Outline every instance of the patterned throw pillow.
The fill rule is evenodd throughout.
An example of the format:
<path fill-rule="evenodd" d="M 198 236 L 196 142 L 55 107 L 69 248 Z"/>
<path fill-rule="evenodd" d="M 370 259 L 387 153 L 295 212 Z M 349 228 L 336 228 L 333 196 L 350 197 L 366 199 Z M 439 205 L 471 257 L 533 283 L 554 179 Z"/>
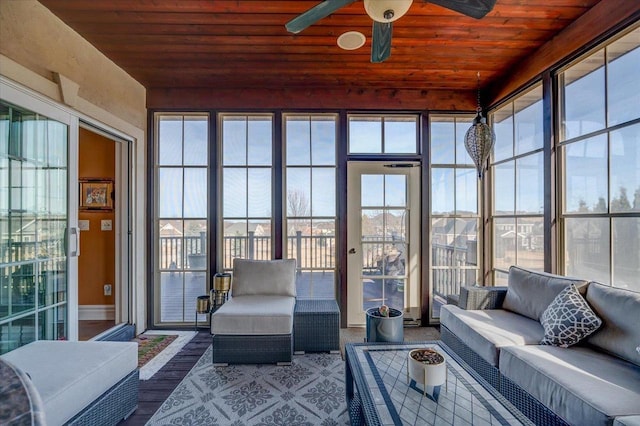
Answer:
<path fill-rule="evenodd" d="M 542 314 L 540 321 L 544 329 L 545 335 L 540 343 L 544 345 L 553 345 L 563 347 L 568 347 L 575 344 L 595 331 L 601 326 L 602 322 L 591 309 L 587 303 L 579 293 L 575 285 L 571 284 L 570 286 L 560 292 Z"/>

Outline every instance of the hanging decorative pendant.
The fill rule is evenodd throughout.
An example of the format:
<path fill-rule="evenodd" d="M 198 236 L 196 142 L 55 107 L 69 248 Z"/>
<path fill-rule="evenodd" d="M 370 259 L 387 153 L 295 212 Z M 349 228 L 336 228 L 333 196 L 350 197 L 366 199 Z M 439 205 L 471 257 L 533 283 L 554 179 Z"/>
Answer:
<path fill-rule="evenodd" d="M 480 95 L 479 72 L 478 75 L 478 98 L 477 113 L 472 125 L 467 132 L 465 136 L 465 148 L 475 164 L 478 172 L 478 178 L 482 180 L 484 166 L 490 154 L 495 142 L 495 135 L 492 128 L 486 123 L 486 118 L 482 116 L 482 110 L 480 102 Z"/>

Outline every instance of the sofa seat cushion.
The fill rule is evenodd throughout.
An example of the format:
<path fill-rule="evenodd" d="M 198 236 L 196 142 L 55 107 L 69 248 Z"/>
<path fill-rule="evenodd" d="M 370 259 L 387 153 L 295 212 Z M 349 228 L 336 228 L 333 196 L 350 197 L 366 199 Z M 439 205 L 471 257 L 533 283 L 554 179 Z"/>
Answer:
<path fill-rule="evenodd" d="M 276 335 L 291 334 L 293 326 L 293 317 L 295 305 L 295 298 L 286 296 L 273 296 L 261 295 L 259 296 L 235 296 L 225 303 L 212 315 L 211 328 L 212 334 L 231 335 Z"/>
<path fill-rule="evenodd" d="M 102 394 L 137 368 L 138 360 L 137 342 L 80 342 L 58 341 L 36 341 L 5 354 L 2 357 L 29 375 L 42 400 L 47 424 L 54 425 L 64 424 Z"/>
<path fill-rule="evenodd" d="M 640 414 L 640 369 L 633 364 L 587 347 L 562 348 L 554 346 L 513 346 L 503 348 L 500 353 L 500 373 L 505 376 L 569 423 L 579 425 L 600 425 L 611 424 L 613 417 Z"/>
<path fill-rule="evenodd" d="M 441 309 L 441 324 L 445 326 L 470 348 L 490 364 L 498 367 L 500 349 L 506 346 L 519 345 L 537 345 L 544 336 L 544 330 L 539 322 L 505 310 L 465 310 L 452 305 L 444 305 Z"/>

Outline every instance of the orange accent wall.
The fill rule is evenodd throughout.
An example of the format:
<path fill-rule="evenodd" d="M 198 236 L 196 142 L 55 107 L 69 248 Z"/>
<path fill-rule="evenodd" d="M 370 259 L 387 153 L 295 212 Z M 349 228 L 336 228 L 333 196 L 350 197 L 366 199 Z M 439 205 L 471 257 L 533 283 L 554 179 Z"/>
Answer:
<path fill-rule="evenodd" d="M 115 212 L 93 212 L 79 211 L 79 220 L 90 220 L 90 231 L 80 231 L 81 250 L 78 267 L 79 305 L 113 305 L 115 301 Z M 79 178 L 102 178 L 115 180 L 115 152 L 116 142 L 97 134 L 81 128 L 79 136 Z M 101 220 L 112 220 L 112 231 L 101 231 Z M 103 288 L 105 284 L 112 284 L 112 296 L 104 296 Z"/>

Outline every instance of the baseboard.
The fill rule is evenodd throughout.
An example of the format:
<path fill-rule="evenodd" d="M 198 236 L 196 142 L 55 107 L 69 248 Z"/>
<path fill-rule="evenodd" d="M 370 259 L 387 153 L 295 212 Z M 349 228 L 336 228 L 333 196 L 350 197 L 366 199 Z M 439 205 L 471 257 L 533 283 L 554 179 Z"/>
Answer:
<path fill-rule="evenodd" d="M 78 316 L 79 320 L 115 320 L 115 305 L 79 305 L 78 312 Z"/>

